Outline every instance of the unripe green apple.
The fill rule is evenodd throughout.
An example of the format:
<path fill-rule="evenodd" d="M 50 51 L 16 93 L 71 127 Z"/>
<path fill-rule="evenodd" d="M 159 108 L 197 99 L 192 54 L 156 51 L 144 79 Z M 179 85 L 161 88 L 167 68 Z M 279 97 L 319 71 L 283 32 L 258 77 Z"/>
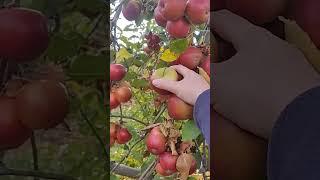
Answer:
<path fill-rule="evenodd" d="M 165 90 L 160 89 L 155 87 L 152 83 L 153 80 L 158 79 L 162 79 L 174 81 L 178 81 L 179 77 L 177 72 L 173 68 L 169 67 L 163 67 L 165 68 L 160 68 L 155 71 L 150 78 L 150 84 L 151 88 L 157 92 L 158 93 L 162 95 L 166 95 L 171 94 L 171 93 Z"/>

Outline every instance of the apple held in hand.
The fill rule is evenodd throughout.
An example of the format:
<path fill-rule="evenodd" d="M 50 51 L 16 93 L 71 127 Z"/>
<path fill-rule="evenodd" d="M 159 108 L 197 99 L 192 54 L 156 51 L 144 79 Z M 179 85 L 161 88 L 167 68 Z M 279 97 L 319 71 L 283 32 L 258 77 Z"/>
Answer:
<path fill-rule="evenodd" d="M 167 103 L 167 107 L 169 116 L 174 119 L 177 120 L 184 120 L 191 119 L 193 116 L 193 106 L 190 105 L 186 103 L 182 100 L 176 96 L 175 95 L 171 95 L 168 100 Z"/>
<path fill-rule="evenodd" d="M 125 76 L 127 71 L 125 67 L 121 64 L 110 64 L 110 80 L 114 81 L 118 81 L 122 80 Z"/>
<path fill-rule="evenodd" d="M 162 95 L 166 95 L 171 94 L 171 93 L 165 90 L 160 89 L 155 87 L 152 83 L 153 80 L 158 79 L 164 79 L 174 81 L 178 81 L 178 79 L 179 77 L 177 72 L 173 68 L 169 67 L 163 67 L 165 68 L 160 68 L 158 69 L 151 75 L 150 80 L 150 84 L 151 88 L 157 92 L 158 93 Z"/>
<path fill-rule="evenodd" d="M 0 151 L 16 148 L 23 144 L 31 135 L 31 130 L 22 124 L 19 120 L 17 116 L 16 107 L 16 103 L 15 99 L 11 99 L 7 97 L 1 96 L 0 99 Z"/>
<path fill-rule="evenodd" d="M 203 67 L 203 69 L 210 77 L 210 55 L 206 57 L 202 62 L 200 66 L 202 69 Z"/>
<path fill-rule="evenodd" d="M 155 155 L 158 155 L 164 152 L 166 147 L 166 139 L 165 137 L 160 130 L 159 127 L 154 127 L 148 135 L 146 139 L 146 145 L 149 152 Z"/>

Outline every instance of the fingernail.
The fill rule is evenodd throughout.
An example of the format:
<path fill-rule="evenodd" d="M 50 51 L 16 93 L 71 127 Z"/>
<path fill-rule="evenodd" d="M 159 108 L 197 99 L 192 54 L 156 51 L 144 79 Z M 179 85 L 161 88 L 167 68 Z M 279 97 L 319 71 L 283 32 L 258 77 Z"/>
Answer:
<path fill-rule="evenodd" d="M 153 79 L 152 84 L 157 87 L 158 85 L 159 87 L 160 81 L 158 80 L 154 80 Z"/>

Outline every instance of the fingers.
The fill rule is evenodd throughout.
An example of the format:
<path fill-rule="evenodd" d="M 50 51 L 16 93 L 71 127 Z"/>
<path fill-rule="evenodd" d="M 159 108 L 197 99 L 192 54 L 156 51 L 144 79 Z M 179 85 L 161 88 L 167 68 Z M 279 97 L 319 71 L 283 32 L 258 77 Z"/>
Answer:
<path fill-rule="evenodd" d="M 249 44 L 247 34 L 248 36 L 248 31 L 250 31 L 255 28 L 255 26 L 245 19 L 227 10 L 222 10 L 213 12 L 213 19 L 211 22 L 211 26 L 215 32 L 219 34 L 222 38 L 228 41 L 233 43 L 234 46 L 237 50 L 244 45 Z"/>
<path fill-rule="evenodd" d="M 174 66 L 170 66 L 174 69 L 180 74 L 185 77 L 186 76 L 190 73 L 191 73 L 195 72 L 191 70 L 182 65 L 172 65 Z"/>
<path fill-rule="evenodd" d="M 166 90 L 171 92 L 175 94 L 177 87 L 176 89 L 177 83 L 178 82 L 169 80 L 161 79 L 155 79 L 157 80 L 153 80 L 152 83 L 154 86 L 160 89 Z"/>

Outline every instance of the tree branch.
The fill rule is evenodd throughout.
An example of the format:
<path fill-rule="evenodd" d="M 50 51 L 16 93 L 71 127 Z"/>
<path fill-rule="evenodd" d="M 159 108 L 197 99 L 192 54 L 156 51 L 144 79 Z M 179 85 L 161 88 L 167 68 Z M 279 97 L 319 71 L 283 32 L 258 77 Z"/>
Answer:
<path fill-rule="evenodd" d="M 126 119 L 130 119 L 142 124 L 146 126 L 149 125 L 147 123 L 143 122 L 142 121 L 137 119 L 133 117 L 126 116 L 122 116 L 122 118 Z M 121 115 L 110 115 L 110 117 L 116 117 L 121 118 Z"/>
<path fill-rule="evenodd" d="M 113 173 L 118 175 L 134 178 L 140 177 L 139 176 L 141 172 L 141 169 L 134 168 L 121 164 L 111 161 L 110 164 L 110 169 L 112 169 L 117 166 L 118 166 L 114 171 Z"/>

